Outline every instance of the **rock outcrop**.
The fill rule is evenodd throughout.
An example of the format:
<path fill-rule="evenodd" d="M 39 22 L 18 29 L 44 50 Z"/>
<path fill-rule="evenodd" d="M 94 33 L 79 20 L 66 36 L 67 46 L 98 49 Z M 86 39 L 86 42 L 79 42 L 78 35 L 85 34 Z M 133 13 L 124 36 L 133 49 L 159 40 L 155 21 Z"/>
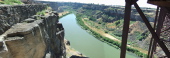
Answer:
<path fill-rule="evenodd" d="M 70 41 L 69 41 L 65 39 L 64 40 L 64 41 L 66 49 L 66 55 L 67 53 L 66 57 L 69 58 L 89 58 L 87 57 L 78 51 L 77 51 L 73 48 L 70 46 Z"/>
<path fill-rule="evenodd" d="M 32 16 L 38 11 L 44 10 L 46 5 L 27 5 L 23 6 L 16 6 L 0 7 L 0 13 L 1 11 L 0 18 L 0 26 L 1 31 L 0 40 L 0 58 L 2 57 L 3 58 L 66 58 L 66 54 L 64 40 L 64 29 L 61 23 L 58 23 L 58 18 L 59 18 L 57 13 L 51 11 L 47 12 L 51 14 L 47 14 L 46 12 L 46 16 L 42 16 L 38 15 Z M 32 17 L 33 18 L 25 19 L 29 17 L 30 17 L 31 15 Z M 3 12 L 6 11 L 2 9 L 7 9 L 7 12 Z M 26 9 L 23 9 L 24 8 Z M 21 11 L 22 10 L 24 11 Z M 6 30 L 8 31 L 5 31 Z"/>
<path fill-rule="evenodd" d="M 14 6 L 8 5 L 0 5 L 0 35 L 10 28 L 11 26 L 17 23 L 19 23 L 31 16 L 35 15 L 38 11 L 40 11 L 44 10 L 47 6 L 47 5 L 42 4 L 40 5 L 12 5 Z"/>

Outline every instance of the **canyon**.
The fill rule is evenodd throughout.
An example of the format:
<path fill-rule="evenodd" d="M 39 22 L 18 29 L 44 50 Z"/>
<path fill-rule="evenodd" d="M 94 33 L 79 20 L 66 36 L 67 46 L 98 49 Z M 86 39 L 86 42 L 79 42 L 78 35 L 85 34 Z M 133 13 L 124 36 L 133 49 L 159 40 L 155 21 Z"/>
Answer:
<path fill-rule="evenodd" d="M 0 27 L 1 25 L 0 30 L 0 57 L 5 58 L 66 58 L 66 50 L 64 42 L 64 28 L 63 28 L 61 23 L 58 23 L 58 19 L 59 19 L 58 13 L 55 12 L 51 10 L 49 10 L 45 9 L 47 8 L 47 5 L 45 4 L 38 4 L 30 5 L 24 4 L 26 5 L 20 5 L 8 6 L 10 5 L 4 6 L 0 6 Z M 41 12 L 42 10 L 46 10 L 48 11 L 46 11 L 44 16 L 42 15 L 36 15 L 37 12 Z"/>

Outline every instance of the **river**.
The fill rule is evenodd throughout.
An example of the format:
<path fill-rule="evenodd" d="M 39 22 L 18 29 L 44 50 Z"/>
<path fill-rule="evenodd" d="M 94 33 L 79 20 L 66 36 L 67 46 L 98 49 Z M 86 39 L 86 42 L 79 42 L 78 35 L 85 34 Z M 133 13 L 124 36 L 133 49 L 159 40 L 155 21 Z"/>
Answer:
<path fill-rule="evenodd" d="M 78 25 L 76 21 L 76 16 L 73 14 L 68 14 L 70 15 L 65 16 L 58 21 L 62 23 L 65 30 L 65 38 L 70 41 L 71 45 L 71 47 L 73 47 L 75 49 L 88 57 L 93 58 L 120 58 L 120 50 L 110 46 L 107 44 L 100 41 L 87 32 Z M 136 57 L 130 54 L 126 54 L 126 58 L 136 58 Z"/>

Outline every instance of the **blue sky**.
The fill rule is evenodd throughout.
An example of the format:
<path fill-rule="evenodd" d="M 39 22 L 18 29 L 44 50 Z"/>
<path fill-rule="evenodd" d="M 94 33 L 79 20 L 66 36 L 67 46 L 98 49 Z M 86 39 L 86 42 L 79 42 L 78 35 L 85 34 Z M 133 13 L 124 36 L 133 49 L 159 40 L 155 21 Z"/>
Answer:
<path fill-rule="evenodd" d="M 125 0 L 40 0 L 43 1 L 53 1 L 66 2 L 74 2 L 87 3 L 101 4 L 110 5 L 120 5 L 124 6 L 125 4 Z M 140 7 L 147 7 L 156 8 L 156 6 L 149 4 L 147 4 L 147 0 L 138 0 L 138 2 L 136 3 L 138 3 Z"/>

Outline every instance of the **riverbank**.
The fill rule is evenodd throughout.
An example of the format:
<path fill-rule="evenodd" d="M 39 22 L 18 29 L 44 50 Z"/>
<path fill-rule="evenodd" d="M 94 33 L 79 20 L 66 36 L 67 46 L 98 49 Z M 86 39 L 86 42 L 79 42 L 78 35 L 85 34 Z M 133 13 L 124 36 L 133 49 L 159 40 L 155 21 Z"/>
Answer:
<path fill-rule="evenodd" d="M 68 58 L 73 56 L 82 57 L 87 57 L 81 53 L 80 52 L 75 50 L 75 49 L 70 46 L 70 41 L 69 41 L 65 39 L 64 40 L 64 41 L 66 49 L 66 57 Z"/>
<path fill-rule="evenodd" d="M 108 44 L 111 46 L 116 47 L 114 48 L 120 49 L 121 43 L 121 41 L 117 39 L 110 35 L 103 32 L 101 31 L 103 30 L 97 30 L 97 29 L 87 25 L 87 24 L 84 20 L 84 18 L 82 18 L 82 14 L 76 14 L 77 20 L 77 22 L 80 26 L 81 25 L 82 28 L 86 30 L 95 37 L 99 40 Z M 142 51 L 128 45 L 127 47 L 127 51 L 131 52 L 135 54 L 140 57 L 146 57 L 146 53 L 148 53 L 146 51 Z M 87 19 L 86 17 L 85 19 Z"/>
<path fill-rule="evenodd" d="M 66 57 L 69 58 L 74 56 L 75 57 L 87 57 L 81 53 L 80 52 L 75 50 L 75 49 L 70 46 L 70 42 L 68 40 L 64 39 L 64 42 L 66 50 Z M 57 13 L 59 14 L 59 18 L 61 18 L 71 13 L 72 12 L 65 11 L 63 12 Z"/>
<path fill-rule="evenodd" d="M 89 24 L 92 23 L 96 23 L 92 21 L 91 21 L 87 18 L 82 18 L 82 20 L 86 26 L 87 26 L 94 31 L 101 35 L 110 39 L 118 42 L 121 43 L 121 40 L 119 39 L 116 38 L 118 37 L 115 37 L 107 33 L 101 29 L 100 28 L 96 28 Z M 138 50 L 143 53 L 147 54 L 147 51 L 141 48 L 132 46 L 131 45 L 127 45 L 127 46 Z M 97 22 L 96 24 L 98 24 Z"/>
<path fill-rule="evenodd" d="M 59 19 L 71 13 L 72 12 L 66 11 L 58 13 Z"/>

